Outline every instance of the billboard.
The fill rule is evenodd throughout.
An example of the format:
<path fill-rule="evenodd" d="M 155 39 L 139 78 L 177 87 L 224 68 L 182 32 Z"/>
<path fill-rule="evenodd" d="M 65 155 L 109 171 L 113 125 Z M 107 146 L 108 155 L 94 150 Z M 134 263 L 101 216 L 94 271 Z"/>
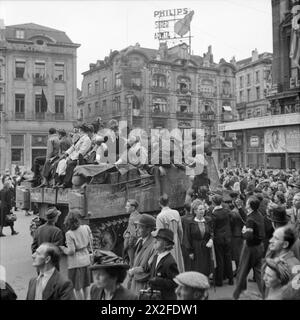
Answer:
<path fill-rule="evenodd" d="M 300 126 L 296 127 L 280 128 L 268 129 L 265 131 L 264 140 L 264 152 L 267 153 L 300 153 Z"/>

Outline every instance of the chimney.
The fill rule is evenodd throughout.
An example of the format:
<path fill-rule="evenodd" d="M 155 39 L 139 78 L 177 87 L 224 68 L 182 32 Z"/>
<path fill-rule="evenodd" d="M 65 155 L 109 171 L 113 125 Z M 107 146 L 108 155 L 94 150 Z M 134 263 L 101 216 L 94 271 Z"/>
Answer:
<path fill-rule="evenodd" d="M 236 65 L 236 60 L 234 55 L 230 61 L 230 63 L 234 65 L 235 67 Z"/>
<path fill-rule="evenodd" d="M 252 51 L 252 62 L 253 62 L 258 60 L 258 52 L 256 47 L 255 50 Z"/>
<path fill-rule="evenodd" d="M 160 42 L 159 45 L 159 54 L 162 59 L 165 59 L 167 57 L 167 53 L 168 49 L 167 44 L 166 42 Z"/>

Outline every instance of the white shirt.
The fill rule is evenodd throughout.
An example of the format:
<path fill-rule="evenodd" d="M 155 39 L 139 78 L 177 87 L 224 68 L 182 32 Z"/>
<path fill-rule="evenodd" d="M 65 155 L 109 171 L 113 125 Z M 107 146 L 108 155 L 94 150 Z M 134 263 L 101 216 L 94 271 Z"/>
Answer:
<path fill-rule="evenodd" d="M 55 270 L 54 266 L 53 268 L 49 270 L 44 272 L 45 273 L 40 273 L 40 274 L 37 279 L 37 285 L 38 287 L 39 280 L 42 276 L 41 283 L 42 287 L 42 291 L 44 291 L 48 282 L 53 274 Z M 41 295 L 39 299 L 37 296 L 38 294 L 37 289 L 38 289 L 36 286 L 35 300 L 39 300 L 43 297 Z"/>
<path fill-rule="evenodd" d="M 156 264 L 156 269 L 158 265 L 162 258 L 169 254 L 171 252 L 169 251 L 165 251 L 163 252 L 158 254 Z"/>

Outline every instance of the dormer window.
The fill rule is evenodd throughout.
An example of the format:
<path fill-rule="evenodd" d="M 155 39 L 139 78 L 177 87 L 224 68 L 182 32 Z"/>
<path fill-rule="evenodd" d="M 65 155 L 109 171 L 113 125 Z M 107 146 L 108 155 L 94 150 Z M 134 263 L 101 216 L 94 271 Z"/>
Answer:
<path fill-rule="evenodd" d="M 39 38 L 36 42 L 36 44 L 41 45 L 45 44 L 44 43 L 44 41 L 40 39 Z"/>
<path fill-rule="evenodd" d="M 16 38 L 20 39 L 24 39 L 25 34 L 24 30 L 19 30 L 21 29 L 17 30 L 16 31 Z"/>

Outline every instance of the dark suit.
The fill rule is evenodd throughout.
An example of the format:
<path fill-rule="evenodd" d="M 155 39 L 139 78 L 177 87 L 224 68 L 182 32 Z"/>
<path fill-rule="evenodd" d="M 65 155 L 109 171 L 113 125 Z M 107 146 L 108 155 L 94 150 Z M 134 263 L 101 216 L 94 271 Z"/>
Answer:
<path fill-rule="evenodd" d="M 136 300 L 138 299 L 137 295 L 131 292 L 130 290 L 126 289 L 121 285 L 120 286 L 115 292 L 111 300 Z M 103 288 L 99 288 L 95 285 L 92 285 L 91 289 L 90 290 L 90 299 L 93 300 L 103 300 L 104 298 Z"/>
<path fill-rule="evenodd" d="M 237 275 L 237 281 L 236 288 L 233 294 L 234 298 L 237 299 L 242 291 L 247 289 L 247 277 L 251 269 L 253 269 L 255 279 L 259 289 L 262 293 L 261 279 L 261 275 L 262 261 L 264 253 L 263 239 L 265 238 L 265 234 L 264 219 L 262 215 L 259 211 L 254 211 L 248 215 L 246 223 L 246 228 L 250 228 L 254 231 L 244 233 L 245 240 L 242 251 Z"/>
<path fill-rule="evenodd" d="M 75 300 L 75 298 L 73 290 L 73 286 L 70 280 L 69 280 L 62 276 L 56 269 L 53 274 L 47 283 L 42 295 L 42 300 Z M 35 300 L 36 287 L 37 277 L 30 279 L 27 295 L 26 300 Z"/>
<path fill-rule="evenodd" d="M 39 246 L 43 243 L 46 242 L 55 244 L 56 246 L 60 246 L 64 244 L 64 239 L 62 231 L 57 227 L 46 222 L 46 223 L 39 227 L 37 229 L 34 234 L 34 237 L 33 242 L 31 247 L 32 249 L 32 253 L 34 253 Z"/>
<path fill-rule="evenodd" d="M 175 260 L 171 253 L 169 253 L 161 259 L 156 268 L 156 264 L 158 255 L 156 254 L 153 259 L 150 266 L 150 278 L 149 283 L 152 289 L 161 291 L 161 296 L 162 300 L 176 300 L 176 296 L 175 292 L 176 284 L 173 280 L 179 273 L 176 261 Z"/>
<path fill-rule="evenodd" d="M 215 210 L 214 210 L 211 216 L 213 221 L 214 242 L 214 246 L 216 258 L 216 265 L 217 263 L 216 272 L 216 284 L 221 286 L 225 275 L 230 281 L 233 280 L 232 260 L 231 255 L 231 234 L 230 217 L 230 213 L 229 209 L 221 208 Z"/>

